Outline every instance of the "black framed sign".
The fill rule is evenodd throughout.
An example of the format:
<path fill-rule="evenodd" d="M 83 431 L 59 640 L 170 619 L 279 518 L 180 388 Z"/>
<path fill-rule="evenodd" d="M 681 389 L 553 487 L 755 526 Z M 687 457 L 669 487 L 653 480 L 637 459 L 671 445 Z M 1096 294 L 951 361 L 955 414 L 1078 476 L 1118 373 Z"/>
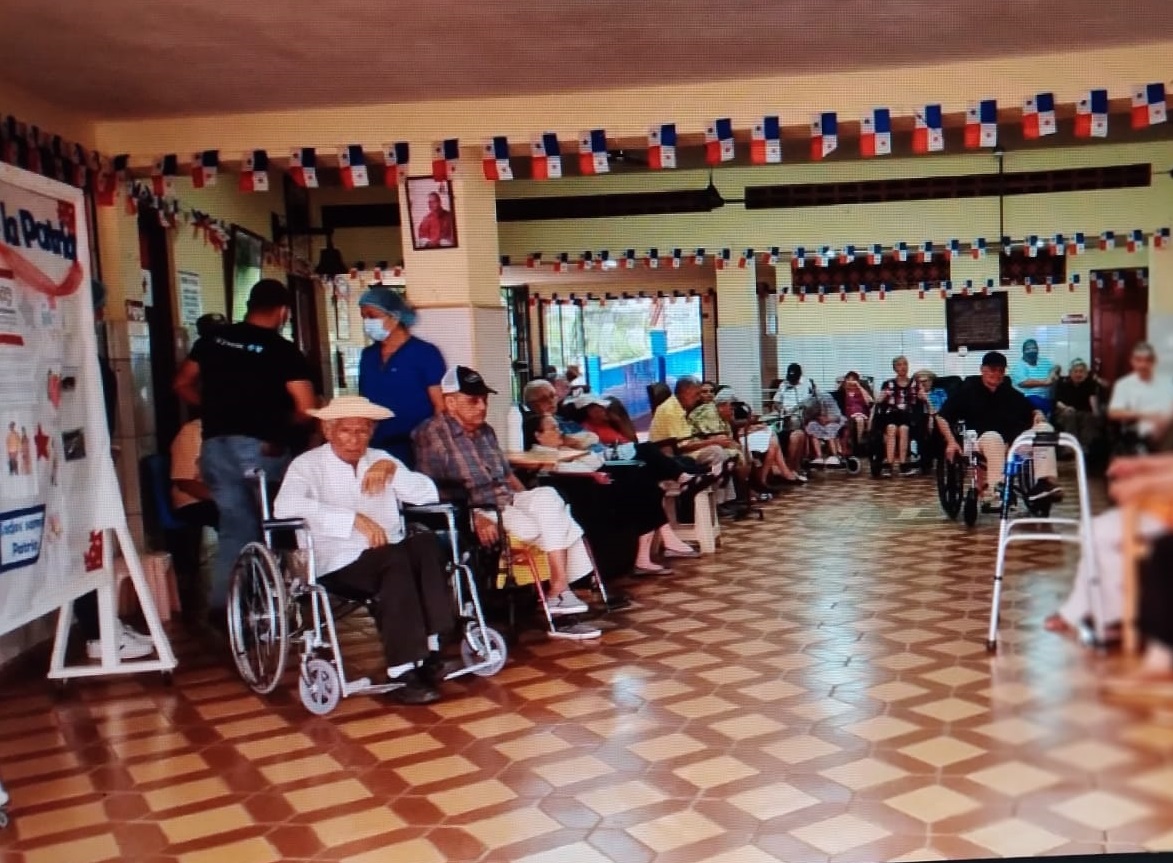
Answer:
<path fill-rule="evenodd" d="M 946 299 L 946 322 L 948 351 L 956 352 L 963 348 L 970 351 L 1009 350 L 1009 313 L 1008 292 L 997 292 L 989 295 L 967 296 L 951 296 Z"/>

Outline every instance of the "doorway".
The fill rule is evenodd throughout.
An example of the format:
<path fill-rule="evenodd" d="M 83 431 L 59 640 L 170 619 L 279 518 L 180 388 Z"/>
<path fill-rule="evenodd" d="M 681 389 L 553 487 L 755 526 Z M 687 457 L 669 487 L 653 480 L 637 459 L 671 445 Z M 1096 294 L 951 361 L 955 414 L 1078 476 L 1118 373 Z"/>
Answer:
<path fill-rule="evenodd" d="M 173 297 L 171 278 L 170 244 L 167 229 L 161 224 L 158 212 L 154 208 L 141 207 L 138 216 L 138 228 L 140 252 L 140 266 L 150 279 L 150 303 L 143 305 L 149 341 L 151 389 L 157 451 L 165 451 L 178 431 L 181 423 L 180 403 L 172 387 L 177 365 L 176 360 Z"/>
<path fill-rule="evenodd" d="M 1091 344 L 1093 369 L 1109 384 L 1130 372 L 1130 355 L 1134 346 L 1145 339 L 1147 331 L 1148 277 L 1147 267 L 1113 270 L 1092 271 L 1090 275 L 1091 301 Z"/>
<path fill-rule="evenodd" d="M 301 351 L 308 361 L 310 367 L 311 381 L 316 395 L 325 396 L 325 371 L 330 365 L 326 363 L 323 345 L 328 345 L 328 340 L 324 339 L 319 317 L 318 294 L 311 279 L 291 274 L 288 278 L 288 285 L 293 299 L 292 320 L 292 341 Z"/>

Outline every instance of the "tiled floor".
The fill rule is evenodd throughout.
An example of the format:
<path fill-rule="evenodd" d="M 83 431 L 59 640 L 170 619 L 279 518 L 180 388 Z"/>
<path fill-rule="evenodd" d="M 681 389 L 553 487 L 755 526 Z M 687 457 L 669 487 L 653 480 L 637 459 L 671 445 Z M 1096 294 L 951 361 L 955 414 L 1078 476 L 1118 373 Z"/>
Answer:
<path fill-rule="evenodd" d="M 421 863 L 472 860 L 536 863 L 739 863 L 903 860 L 1173 848 L 1173 715 L 1105 704 L 1095 694 L 1096 659 L 1038 628 L 1070 580 L 1071 558 L 1050 544 L 1015 552 L 1001 655 L 990 659 L 983 646 L 997 522 L 990 517 L 973 532 L 942 520 L 926 480 L 876 482 L 862 478 L 818 480 L 768 506 L 767 519 L 730 526 L 721 553 L 634 588 L 639 606 L 610 619 L 615 626 L 598 646 L 529 640 L 498 677 L 451 685 L 451 697 L 431 708 L 397 709 L 372 698 L 350 698 L 330 718 L 312 718 L 299 706 L 293 682 L 268 700 L 247 692 L 224 663 L 200 657 L 196 643 L 175 638 L 184 664 L 170 690 L 154 679 L 79 685 L 58 701 L 36 679 L 8 685 L 0 697 L 0 769 L 13 797 L 12 825 L 0 834 L 0 860 L 85 863 L 111 859 L 230 863 L 307 859 Z M 361 663 L 378 659 L 369 631 L 356 631 L 347 655 Z"/>

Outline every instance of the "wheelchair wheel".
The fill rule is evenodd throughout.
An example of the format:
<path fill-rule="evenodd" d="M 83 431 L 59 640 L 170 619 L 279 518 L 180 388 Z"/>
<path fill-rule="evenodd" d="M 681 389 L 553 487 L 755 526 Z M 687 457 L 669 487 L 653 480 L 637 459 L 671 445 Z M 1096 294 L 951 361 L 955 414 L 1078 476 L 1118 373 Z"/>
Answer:
<path fill-rule="evenodd" d="M 862 466 L 859 458 L 855 456 L 848 456 L 845 460 L 846 472 L 851 475 L 856 475 L 860 473 Z"/>
<path fill-rule="evenodd" d="M 228 598 L 228 630 L 234 661 L 243 680 L 258 694 L 268 694 L 275 689 L 283 674 L 288 651 L 288 621 L 285 590 L 282 574 L 271 551 L 260 543 L 255 542 L 247 544 L 237 559 Z"/>
<path fill-rule="evenodd" d="M 487 664 L 472 673 L 482 677 L 490 677 L 498 673 L 505 665 L 508 654 L 508 648 L 504 637 L 494 629 L 490 627 L 481 628 L 479 624 L 474 623 L 469 626 L 461 643 L 461 654 L 466 667 L 470 667 L 483 663 Z M 491 653 L 496 655 L 492 661 L 488 661 Z"/>
<path fill-rule="evenodd" d="M 978 495 L 976 489 L 970 488 L 965 493 L 963 508 L 963 517 L 965 524 L 969 527 L 973 527 L 977 521 L 979 509 Z"/>
<path fill-rule="evenodd" d="M 302 703 L 309 712 L 318 716 L 327 715 L 336 708 L 341 698 L 341 682 L 336 666 L 330 661 L 320 658 L 312 658 L 306 664 L 303 672 L 299 677 L 299 691 Z"/>
<path fill-rule="evenodd" d="M 939 500 L 943 510 L 948 517 L 955 520 L 960 512 L 962 505 L 962 471 L 958 462 L 941 459 L 937 461 L 937 483 Z"/>

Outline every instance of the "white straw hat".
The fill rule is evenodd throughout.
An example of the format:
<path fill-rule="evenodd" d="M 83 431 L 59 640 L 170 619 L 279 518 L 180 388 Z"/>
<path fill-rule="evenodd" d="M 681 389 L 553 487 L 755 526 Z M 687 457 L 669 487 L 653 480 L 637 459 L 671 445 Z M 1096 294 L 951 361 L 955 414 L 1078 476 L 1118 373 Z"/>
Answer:
<path fill-rule="evenodd" d="M 373 403 L 364 397 L 355 395 L 345 395 L 334 398 L 326 407 L 315 409 L 309 409 L 306 413 L 323 421 L 330 421 L 348 418 L 358 418 L 379 421 L 391 418 L 394 414 L 389 409 Z"/>

